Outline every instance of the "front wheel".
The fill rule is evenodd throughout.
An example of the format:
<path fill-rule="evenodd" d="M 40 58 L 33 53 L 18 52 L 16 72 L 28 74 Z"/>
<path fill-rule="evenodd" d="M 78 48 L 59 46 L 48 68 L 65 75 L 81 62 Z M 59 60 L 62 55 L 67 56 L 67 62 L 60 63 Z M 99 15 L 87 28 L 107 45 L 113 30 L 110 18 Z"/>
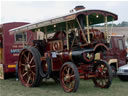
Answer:
<path fill-rule="evenodd" d="M 37 49 L 33 47 L 28 47 L 30 48 L 26 48 L 21 51 L 18 62 L 18 75 L 21 82 L 24 86 L 29 87 L 34 87 L 39 85 L 41 81 L 41 77 L 39 73 L 39 64 L 41 63 L 40 58 L 41 57 L 38 50 Z"/>
<path fill-rule="evenodd" d="M 97 60 L 94 66 L 93 71 L 96 76 L 96 77 L 93 78 L 93 81 L 96 87 L 105 88 L 109 88 L 112 82 L 112 76 L 113 78 L 112 73 L 112 71 L 110 65 L 106 62 L 102 60 L 98 61 Z"/>
<path fill-rule="evenodd" d="M 76 65 L 71 62 L 66 62 L 66 64 L 65 62 L 61 68 L 60 73 L 60 81 L 61 85 L 63 88 L 65 92 L 76 92 L 79 86 L 79 75 L 77 67 L 75 66 Z"/>

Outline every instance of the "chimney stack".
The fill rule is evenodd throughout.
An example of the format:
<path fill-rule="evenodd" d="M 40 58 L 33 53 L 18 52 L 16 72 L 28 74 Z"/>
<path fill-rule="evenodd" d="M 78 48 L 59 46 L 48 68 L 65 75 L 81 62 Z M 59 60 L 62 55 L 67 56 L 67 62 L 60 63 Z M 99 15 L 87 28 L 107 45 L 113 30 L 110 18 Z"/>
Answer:
<path fill-rule="evenodd" d="M 77 11 L 85 9 L 85 7 L 81 5 L 77 6 L 73 9 L 69 11 L 71 12 L 69 13 L 75 12 L 73 11 Z"/>
<path fill-rule="evenodd" d="M 85 7 L 81 5 L 79 6 L 77 6 L 73 9 L 76 11 L 82 10 L 86 8 Z"/>

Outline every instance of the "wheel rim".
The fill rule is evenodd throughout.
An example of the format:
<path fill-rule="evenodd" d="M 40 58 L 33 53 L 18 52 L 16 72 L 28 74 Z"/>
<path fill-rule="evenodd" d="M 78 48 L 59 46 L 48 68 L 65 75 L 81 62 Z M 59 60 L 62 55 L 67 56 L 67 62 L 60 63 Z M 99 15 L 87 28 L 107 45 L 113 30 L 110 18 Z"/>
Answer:
<path fill-rule="evenodd" d="M 97 65 L 95 70 L 96 74 L 95 82 L 96 86 L 103 88 L 104 88 L 108 85 L 110 77 L 109 79 L 109 73 L 107 72 L 109 72 L 108 68 L 105 64 L 101 63 Z"/>
<path fill-rule="evenodd" d="M 22 52 L 20 55 L 19 59 L 18 70 L 19 76 L 21 81 L 24 86 L 31 87 L 35 81 L 36 77 L 36 65 L 34 61 L 34 57 L 32 53 L 30 52 L 32 51 L 30 51 L 26 49 L 23 51 Z"/>
<path fill-rule="evenodd" d="M 64 89 L 66 92 L 70 92 L 73 91 L 75 84 L 76 80 L 75 82 L 75 74 L 73 68 L 72 69 L 69 65 L 65 65 L 62 70 L 61 73 L 61 78 L 62 82 L 61 80 L 62 84 L 62 85 Z"/>

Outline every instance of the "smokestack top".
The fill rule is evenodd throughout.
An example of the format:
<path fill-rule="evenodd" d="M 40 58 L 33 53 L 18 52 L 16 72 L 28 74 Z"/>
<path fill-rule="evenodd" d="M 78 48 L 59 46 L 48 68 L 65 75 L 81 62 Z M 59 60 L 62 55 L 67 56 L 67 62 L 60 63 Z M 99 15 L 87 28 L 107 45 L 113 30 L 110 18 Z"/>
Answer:
<path fill-rule="evenodd" d="M 71 12 L 69 13 L 75 12 L 73 11 L 77 11 L 85 9 L 85 7 L 81 5 L 77 6 L 73 9 L 69 11 Z"/>
<path fill-rule="evenodd" d="M 75 9 L 74 7 L 75 11 L 81 10 L 86 8 L 85 7 L 81 5 L 80 5 L 78 6 L 76 6 Z"/>

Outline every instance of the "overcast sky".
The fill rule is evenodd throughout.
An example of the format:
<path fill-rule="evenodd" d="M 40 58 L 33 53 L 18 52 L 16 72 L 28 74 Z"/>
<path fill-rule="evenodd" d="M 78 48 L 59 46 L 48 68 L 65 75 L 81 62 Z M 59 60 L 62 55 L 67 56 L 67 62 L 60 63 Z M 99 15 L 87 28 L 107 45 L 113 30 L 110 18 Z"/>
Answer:
<path fill-rule="evenodd" d="M 79 5 L 83 5 L 87 8 L 85 9 L 100 9 L 109 11 L 117 14 L 119 17 L 118 21 L 114 22 L 117 23 L 124 21 L 128 21 L 128 1 L 110 1 L 108 0 L 108 2 L 106 1 L 60 1 L 62 2 L 56 1 L 23 1 L 2 1 L 1 4 L 1 14 L 0 25 L 1 23 L 14 22 L 28 22 L 32 23 L 37 21 L 42 20 L 64 14 L 69 13 L 69 10 L 73 9 L 75 6 Z"/>

